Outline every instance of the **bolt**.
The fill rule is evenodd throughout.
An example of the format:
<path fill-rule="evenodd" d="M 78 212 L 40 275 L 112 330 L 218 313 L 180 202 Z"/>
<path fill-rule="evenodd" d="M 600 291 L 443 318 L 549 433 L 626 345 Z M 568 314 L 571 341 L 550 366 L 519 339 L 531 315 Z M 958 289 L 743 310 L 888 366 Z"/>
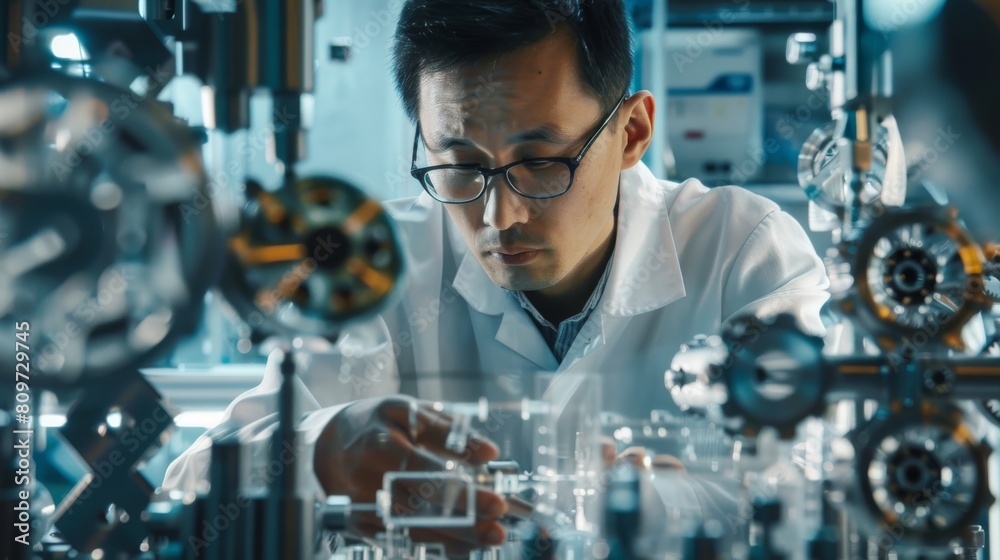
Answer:
<path fill-rule="evenodd" d="M 963 549 L 964 560 L 978 560 L 979 550 L 983 548 L 985 544 L 985 533 L 982 526 L 977 525 L 970 526 L 969 534 Z"/>

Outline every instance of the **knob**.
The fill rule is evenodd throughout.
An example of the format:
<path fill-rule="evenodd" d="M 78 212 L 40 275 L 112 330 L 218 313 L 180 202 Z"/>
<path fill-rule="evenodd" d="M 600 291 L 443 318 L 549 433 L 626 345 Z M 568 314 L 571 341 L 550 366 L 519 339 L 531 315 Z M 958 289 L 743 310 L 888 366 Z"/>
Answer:
<path fill-rule="evenodd" d="M 327 496 L 322 512 L 322 524 L 324 528 L 329 531 L 336 532 L 344 531 L 348 528 L 351 509 L 351 501 L 348 496 L 336 495 Z"/>
<path fill-rule="evenodd" d="M 786 45 L 786 59 L 789 64 L 796 65 L 800 65 L 818 61 L 819 55 L 818 39 L 816 35 L 812 33 L 796 33 L 788 37 Z"/>
<path fill-rule="evenodd" d="M 805 80 L 807 88 L 812 91 L 820 91 L 826 87 L 827 79 L 827 74 L 822 70 L 817 62 L 813 62 L 807 66 Z"/>

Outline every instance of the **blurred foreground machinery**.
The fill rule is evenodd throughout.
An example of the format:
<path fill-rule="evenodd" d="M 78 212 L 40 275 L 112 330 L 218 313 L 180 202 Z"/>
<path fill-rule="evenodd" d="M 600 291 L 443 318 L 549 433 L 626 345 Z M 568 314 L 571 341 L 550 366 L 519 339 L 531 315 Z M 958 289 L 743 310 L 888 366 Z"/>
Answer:
<path fill-rule="evenodd" d="M 895 35 L 877 16 L 877 2 L 837 2 L 837 17 L 823 46 L 814 34 L 797 33 L 788 39 L 787 61 L 807 65 L 807 85 L 828 95 L 834 120 L 811 135 L 800 155 L 799 179 L 810 201 L 810 224 L 814 230 L 832 231 L 837 248 L 827 261 L 833 292 L 830 308 L 835 318 L 825 341 L 802 331 L 789 316 L 765 322 L 748 317 L 683 347 L 666 374 L 666 382 L 679 405 L 713 420 L 740 437 L 758 440 L 769 436 L 805 442 L 807 461 L 798 461 L 818 502 L 814 537 L 785 548 L 795 558 L 975 558 L 982 553 L 988 509 L 994 501 L 989 462 L 992 449 L 983 436 L 994 427 L 984 426 L 982 411 L 1000 391 L 1000 360 L 994 348 L 998 315 L 996 245 L 973 236 L 959 217 L 959 208 L 948 206 L 940 190 L 921 176 L 920 161 L 908 167 L 901 147 L 907 121 L 895 121 L 893 57 L 891 42 Z M 983 189 L 980 193 L 986 202 L 994 195 Z M 953 186 L 957 189 L 978 188 L 978 184 Z"/>
<path fill-rule="evenodd" d="M 522 379 L 506 373 L 476 381 L 478 400 L 427 403 L 454 421 L 447 445 L 459 451 L 477 430 L 489 430 L 504 458 L 475 469 L 453 462 L 445 472 L 389 472 L 370 504 L 310 496 L 285 450 L 296 446 L 294 376 L 305 337 L 335 341 L 345 325 L 379 312 L 397 290 L 405 269 L 393 224 L 379 203 L 338 178 L 298 176 L 308 122 L 302 99 L 313 89 L 312 22 L 320 13 L 318 2 L 265 0 L 227 3 L 163 0 L 46 3 L 22 0 L 0 7 L 0 25 L 17 32 L 18 48 L 0 49 L 0 316 L 14 346 L 0 348 L 0 356 L 14 367 L 15 380 L 0 389 L 0 524 L 13 530 L 0 549 L 9 558 L 445 558 L 443 545 L 414 538 L 420 532 L 471 527 L 476 489 L 493 490 L 508 502 L 508 542 L 472 558 L 663 558 L 690 559 L 976 558 L 989 536 L 983 521 L 994 499 L 982 418 L 1000 423 L 996 304 L 1000 293 L 1000 250 L 973 234 L 902 153 L 907 121 L 894 112 L 892 29 L 877 27 L 864 11 L 877 2 L 839 1 L 826 45 L 810 34 L 794 34 L 788 44 L 788 62 L 806 64 L 808 85 L 829 94 L 832 121 L 811 134 L 799 157 L 799 178 L 811 204 L 811 226 L 833 234 L 838 249 L 830 260 L 832 322 L 826 339 L 804 331 L 789 317 L 739 319 L 682 347 L 665 374 L 666 388 L 687 416 L 658 411 L 633 419 L 601 411 L 600 381 L 582 374 Z M 231 435 L 214 439 L 207 481 L 195 494 L 157 490 L 137 469 L 170 435 L 174 413 L 138 370 L 193 332 L 211 289 L 217 289 L 245 324 L 247 343 L 282 348 L 279 425 L 269 446 L 272 464 L 285 466 L 265 481 L 250 480 L 248 444 Z M 211 183 L 201 152 L 205 136 L 230 144 L 250 125 L 249 98 L 262 89 L 271 95 L 275 117 L 269 157 L 283 179 L 271 189 L 248 176 L 226 191 Z M 36 412 L 55 403 L 67 410 L 59 436 L 87 466 L 88 474 L 57 504 L 48 496 L 39 460 L 54 453 Z M 156 96 L 175 74 L 193 74 L 205 84 L 205 131 L 180 123 Z M 720 489 L 719 516 L 709 519 L 683 507 L 692 483 Z M 79 38 L 79 57 L 49 47 L 70 30 Z M 366 538 L 354 531 L 356 520 L 373 518 L 382 528 Z"/>
<path fill-rule="evenodd" d="M 251 340 L 279 345 L 290 356 L 299 336 L 335 340 L 344 323 L 376 313 L 392 294 L 403 272 L 394 226 L 380 205 L 355 187 L 332 177 L 297 177 L 294 169 L 303 152 L 301 97 L 311 91 L 313 3 L 253 2 L 212 8 L 193 2 L 4 2 L 0 22 L 18 42 L 6 45 L 0 63 L 0 229 L 3 234 L 0 273 L 0 312 L 8 338 L 18 341 L 0 351 L 18 378 L 0 389 L 3 545 L 3 558 L 62 557 L 189 557 L 192 529 L 221 499 L 234 498 L 242 453 L 232 442 L 218 442 L 211 492 L 179 498 L 185 507 L 173 507 L 136 468 L 165 442 L 173 424 L 173 412 L 137 369 L 162 355 L 198 326 L 207 290 L 218 287 L 252 332 Z M 313 535 L 320 520 L 314 503 L 299 497 L 294 468 L 287 468 L 265 497 L 256 500 L 240 535 L 209 546 L 213 557 L 304 558 L 313 556 Z M 249 95 L 267 88 L 283 121 L 272 137 L 272 159 L 283 170 L 284 183 L 268 192 L 251 178 L 240 178 L 242 189 L 224 193 L 208 180 L 201 149 L 206 134 L 224 134 L 249 126 Z M 37 411 L 55 406 L 67 410 L 59 439 L 73 449 L 89 471 L 58 504 L 51 503 L 38 466 L 51 450 Z M 193 73 L 210 87 L 210 132 L 196 130 L 177 120 L 156 96 L 176 73 Z M 276 449 L 294 444 L 293 367 L 286 368 Z M 301 534 L 257 529 L 280 520 L 301 528 Z M 64 52 L 66 38 L 74 39 L 78 52 Z"/>

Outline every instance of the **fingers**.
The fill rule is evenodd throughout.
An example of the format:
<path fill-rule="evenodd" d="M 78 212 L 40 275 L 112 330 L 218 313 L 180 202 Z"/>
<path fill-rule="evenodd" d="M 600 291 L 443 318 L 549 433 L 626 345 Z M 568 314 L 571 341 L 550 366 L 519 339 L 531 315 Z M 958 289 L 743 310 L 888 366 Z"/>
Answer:
<path fill-rule="evenodd" d="M 434 410 L 424 403 L 397 399 L 387 402 L 380 412 L 385 419 L 413 438 L 413 442 L 439 455 L 472 463 L 484 463 L 499 458 L 499 448 L 487 438 L 472 428 L 469 432 L 465 449 L 461 452 L 448 448 L 447 442 L 449 435 L 455 427 L 455 420 L 448 415 Z M 411 426 L 411 422 L 416 422 L 415 428 Z"/>
<path fill-rule="evenodd" d="M 472 430 L 468 437 L 466 446 L 464 452 L 459 453 L 447 448 L 441 441 L 434 441 L 430 443 L 425 443 L 423 438 L 418 442 L 424 445 L 429 449 L 441 455 L 455 458 L 466 463 L 481 464 L 498 459 L 500 455 L 498 446 L 487 438 Z"/>
<path fill-rule="evenodd" d="M 497 521 L 480 521 L 470 528 L 454 529 L 417 529 L 411 530 L 410 535 L 413 540 L 419 542 L 434 542 L 443 544 L 450 554 L 467 554 L 475 550 L 491 546 L 499 546 L 506 540 L 506 532 L 503 526 Z"/>
<path fill-rule="evenodd" d="M 448 529 L 414 529 L 410 530 L 410 536 L 415 542 L 438 543 L 444 545 L 450 554 L 459 554 L 466 555 L 474 550 L 502 544 L 506 538 L 505 528 L 497 520 L 479 520 L 473 527 Z M 377 533 L 385 531 L 383 523 L 374 513 L 366 512 L 352 513 L 351 526 L 353 534 L 369 537 L 374 537 Z"/>
<path fill-rule="evenodd" d="M 374 497 L 375 490 L 382 487 L 383 475 L 387 472 L 404 471 L 445 471 L 446 465 L 444 460 L 412 444 L 406 434 L 394 427 L 389 427 L 384 430 L 375 430 L 365 439 L 365 448 L 360 455 L 359 465 L 353 475 L 359 486 L 369 490 L 371 494 L 370 499 Z"/>
<path fill-rule="evenodd" d="M 507 512 L 508 508 L 506 503 L 502 497 L 488 490 L 477 488 L 475 491 L 474 502 L 476 513 L 476 517 L 481 520 L 496 520 L 502 518 Z M 467 500 L 467 492 L 463 489 L 455 495 L 454 506 L 457 512 L 464 513 Z"/>
<path fill-rule="evenodd" d="M 480 519 L 491 520 L 496 520 L 506 515 L 508 511 L 508 506 L 502 497 L 490 491 L 479 489 L 476 493 L 476 505 L 477 515 Z"/>
<path fill-rule="evenodd" d="M 683 464 L 678 458 L 671 455 L 663 454 L 658 454 L 653 459 L 652 464 L 654 468 L 669 469 L 677 470 L 682 472 L 686 472 L 686 469 Z"/>
<path fill-rule="evenodd" d="M 467 487 L 460 481 L 447 482 L 432 479 L 418 480 L 403 480 L 395 481 L 391 488 L 392 512 L 396 517 L 425 516 L 461 518 L 467 515 L 468 499 Z M 480 520 L 498 520 L 508 513 L 508 506 L 502 497 L 490 491 L 477 488 L 473 497 L 474 516 Z"/>
<path fill-rule="evenodd" d="M 638 469 L 645 469 L 647 456 L 645 447 L 635 446 L 626 449 L 618 456 L 618 460 L 630 463 L 633 466 Z"/>
<path fill-rule="evenodd" d="M 636 446 L 637 447 L 631 447 L 619 454 L 617 460 L 628 462 L 636 468 L 642 470 L 651 466 L 657 468 L 678 470 L 682 472 L 686 470 L 682 462 L 677 458 L 671 455 L 663 454 L 656 454 L 650 457 L 645 448 Z"/>
<path fill-rule="evenodd" d="M 603 436 L 600 441 L 601 445 L 601 451 L 602 463 L 605 469 L 609 469 L 613 467 L 616 459 L 616 445 L 615 440 L 607 436 Z"/>
<path fill-rule="evenodd" d="M 446 470 L 446 464 L 444 460 L 430 452 L 412 444 L 406 435 L 396 428 L 390 428 L 383 432 L 374 433 L 366 439 L 366 449 L 361 455 L 364 468 L 357 470 L 356 477 L 359 486 L 368 490 L 372 499 L 376 490 L 382 487 L 384 473 L 396 471 L 421 472 L 438 472 Z M 397 483 L 402 491 L 421 496 L 423 500 L 441 503 L 447 499 L 454 502 L 446 506 L 455 508 L 464 513 L 467 495 L 465 487 L 458 488 L 457 480 L 450 486 L 442 481 L 401 480 Z M 507 513 L 506 502 L 495 493 L 477 488 L 475 498 L 477 516 L 486 519 L 498 519 Z M 450 498 L 446 491 L 456 487 L 457 491 Z"/>

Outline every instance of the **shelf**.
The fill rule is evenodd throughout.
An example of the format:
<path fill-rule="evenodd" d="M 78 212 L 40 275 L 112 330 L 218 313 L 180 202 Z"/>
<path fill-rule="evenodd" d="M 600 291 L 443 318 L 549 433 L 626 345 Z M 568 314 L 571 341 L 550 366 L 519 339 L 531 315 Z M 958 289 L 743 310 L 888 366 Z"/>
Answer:
<path fill-rule="evenodd" d="M 834 20 L 834 8 L 832 3 L 827 0 L 736 0 L 726 1 L 668 0 L 668 26 L 673 27 L 691 26 L 746 25 L 785 24 L 826 24 Z M 652 0 L 631 0 L 631 10 L 634 24 L 638 30 L 651 28 Z"/>

